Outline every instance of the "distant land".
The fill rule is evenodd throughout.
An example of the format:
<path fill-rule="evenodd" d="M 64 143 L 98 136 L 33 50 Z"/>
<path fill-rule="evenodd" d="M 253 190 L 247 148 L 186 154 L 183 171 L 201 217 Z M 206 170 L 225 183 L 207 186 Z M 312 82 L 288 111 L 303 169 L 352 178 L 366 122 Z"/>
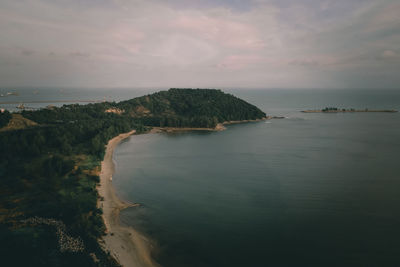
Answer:
<path fill-rule="evenodd" d="M 258 108 L 234 96 L 215 89 L 180 89 L 176 88 L 120 102 L 110 102 L 94 103 L 84 105 L 74 104 L 12 113 L 1 109 L 0 117 L 0 242 L 4 243 L 2 263 L 6 266 L 119 266 L 124 260 L 120 251 L 123 243 L 133 247 L 137 248 L 127 256 L 148 266 L 153 264 L 140 240 L 128 241 L 140 235 L 131 235 L 133 231 L 118 227 L 113 221 L 118 220 L 119 209 L 130 205 L 114 199 L 111 177 L 113 168 L 112 157 L 113 148 L 123 139 L 130 135 L 158 131 L 201 130 L 222 130 L 222 124 L 248 122 L 280 117 L 267 117 L 265 113 Z M 110 224 L 116 231 L 123 236 L 110 232 Z M 107 205 L 111 205 L 111 209 L 102 211 Z M 116 218 L 111 221 L 103 220 L 108 218 Z M 111 251 L 117 246 L 119 251 Z M 100 195 L 98 188 L 102 190 Z"/>
<path fill-rule="evenodd" d="M 307 113 L 343 113 L 362 112 L 386 112 L 391 113 L 398 112 L 397 110 L 393 110 L 383 109 L 382 110 L 378 109 L 369 109 L 367 108 L 363 109 L 343 108 L 331 107 L 327 107 L 323 109 L 305 110 L 304 110 L 300 112 Z"/>

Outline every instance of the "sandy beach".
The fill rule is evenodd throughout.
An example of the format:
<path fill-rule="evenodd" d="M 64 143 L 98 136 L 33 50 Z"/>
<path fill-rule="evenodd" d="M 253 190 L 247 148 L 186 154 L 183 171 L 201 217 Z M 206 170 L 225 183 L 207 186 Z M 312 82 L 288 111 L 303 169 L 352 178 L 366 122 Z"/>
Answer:
<path fill-rule="evenodd" d="M 159 266 L 151 257 L 151 241 L 131 227 L 120 225 L 119 215 L 121 210 L 130 207 L 137 206 L 137 204 L 133 204 L 122 201 L 116 195 L 115 190 L 112 184 L 112 178 L 115 168 L 112 157 L 115 147 L 124 139 L 135 133 L 135 131 L 131 131 L 120 135 L 110 140 L 107 145 L 104 159 L 101 164 L 100 184 L 98 188 L 99 195 L 103 198 L 99 201 L 99 205 L 103 210 L 103 219 L 107 229 L 107 233 L 100 242 L 105 250 L 109 252 L 123 267 Z"/>

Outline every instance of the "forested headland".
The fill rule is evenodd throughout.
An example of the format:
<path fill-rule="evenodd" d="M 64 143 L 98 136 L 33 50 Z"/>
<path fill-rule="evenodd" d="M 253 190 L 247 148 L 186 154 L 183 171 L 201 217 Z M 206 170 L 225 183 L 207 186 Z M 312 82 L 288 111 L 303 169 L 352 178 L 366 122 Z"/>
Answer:
<path fill-rule="evenodd" d="M 106 252 L 102 250 L 98 242 L 105 230 L 101 216 L 102 210 L 97 207 L 98 194 L 95 186 L 99 183 L 100 162 L 103 158 L 107 141 L 118 134 L 135 129 L 137 133 L 143 133 L 154 127 L 182 127 L 213 128 L 219 123 L 230 121 L 251 120 L 264 118 L 266 114 L 254 106 L 232 95 L 213 89 L 172 89 L 116 103 L 109 102 L 81 105 L 76 104 L 42 109 L 35 111 L 22 111 L 17 118 L 31 122 L 20 128 L 13 128 L 14 114 L 4 111 L 0 115 L 0 238 L 2 263 L 8 266 L 118 266 L 117 262 Z"/>

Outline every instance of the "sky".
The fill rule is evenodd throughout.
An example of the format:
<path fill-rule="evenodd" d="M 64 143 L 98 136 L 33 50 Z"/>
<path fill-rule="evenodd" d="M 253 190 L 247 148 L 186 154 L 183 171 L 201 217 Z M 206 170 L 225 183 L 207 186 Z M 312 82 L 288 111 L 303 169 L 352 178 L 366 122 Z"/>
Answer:
<path fill-rule="evenodd" d="M 53 87 L 138 87 L 285 88 L 400 88 L 400 1 L 394 0 L 193 0 L 0 0 L 0 87 L 14 86 Z"/>

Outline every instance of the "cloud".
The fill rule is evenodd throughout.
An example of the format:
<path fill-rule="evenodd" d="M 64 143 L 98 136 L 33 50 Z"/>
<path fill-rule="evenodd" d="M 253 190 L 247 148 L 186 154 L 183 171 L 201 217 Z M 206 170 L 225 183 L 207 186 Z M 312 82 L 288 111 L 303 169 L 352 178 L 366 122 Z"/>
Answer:
<path fill-rule="evenodd" d="M 400 5 L 395 0 L 327 0 L 323 1 L 311 0 L 298 1 L 290 0 L 258 0 L 240 1 L 230 0 L 206 1 L 174 0 L 170 1 L 150 0 L 123 1 L 119 0 L 83 1 L 26 0 L 22 1 L 3 0 L 0 4 L 0 59 L 9 63 L 0 67 L 2 86 L 59 86 L 190 86 L 199 87 L 203 86 L 300 87 L 357 87 L 368 86 L 363 77 L 370 77 L 372 72 L 377 81 L 382 77 L 381 87 L 397 87 L 400 83 L 399 53 L 400 33 Z"/>
<path fill-rule="evenodd" d="M 382 54 L 382 58 L 387 60 L 391 60 L 400 59 L 400 55 L 395 52 L 391 50 L 385 50 Z"/>
<path fill-rule="evenodd" d="M 36 52 L 32 50 L 22 50 L 21 53 L 23 56 L 30 56 L 34 54 Z"/>
<path fill-rule="evenodd" d="M 316 67 L 321 65 L 317 60 L 313 59 L 309 58 L 311 59 L 304 58 L 306 59 L 297 59 L 289 61 L 289 64 L 297 66 L 310 67 Z"/>
<path fill-rule="evenodd" d="M 221 62 L 217 64 L 217 68 L 221 69 L 242 70 L 250 67 L 253 69 L 261 62 L 266 59 L 261 58 L 257 55 L 230 55 L 226 57 L 221 61 Z"/>
<path fill-rule="evenodd" d="M 232 20 L 216 17 L 211 17 L 199 14 L 182 15 L 173 22 L 173 26 L 178 29 L 182 29 L 186 34 L 195 35 L 204 40 L 215 43 L 223 47 L 228 47 L 249 50 L 263 48 L 264 46 L 263 42 L 260 37 L 260 34 L 254 26 Z"/>
<path fill-rule="evenodd" d="M 68 54 L 72 57 L 79 57 L 83 58 L 81 57 L 85 58 L 90 57 L 90 54 L 88 53 L 76 51 L 77 52 L 72 52 Z"/>

